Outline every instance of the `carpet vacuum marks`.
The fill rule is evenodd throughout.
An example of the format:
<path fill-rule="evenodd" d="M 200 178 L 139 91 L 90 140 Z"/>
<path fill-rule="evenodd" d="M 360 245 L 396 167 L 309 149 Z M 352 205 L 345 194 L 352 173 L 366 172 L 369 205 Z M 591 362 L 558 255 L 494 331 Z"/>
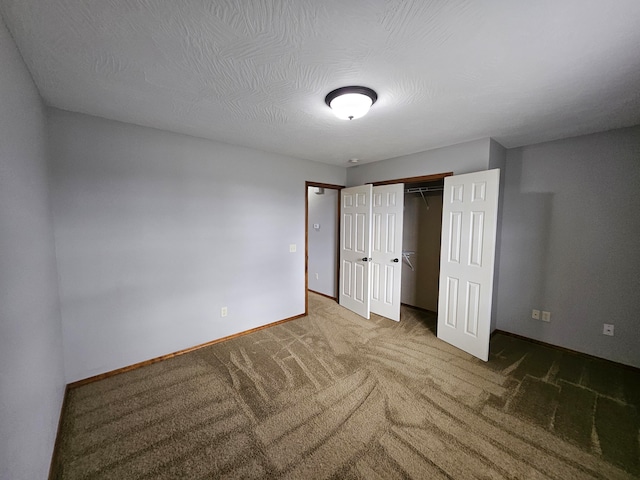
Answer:
<path fill-rule="evenodd" d="M 536 372 L 541 362 L 531 362 L 538 351 L 523 350 L 515 339 L 493 339 L 491 360 L 486 364 L 436 339 L 434 315 L 404 306 L 399 324 L 375 315 L 367 321 L 321 296 L 309 294 L 309 316 L 70 390 L 62 423 L 59 463 L 55 465 L 54 479 L 202 479 L 206 478 L 359 479 L 623 479 L 638 478 L 638 422 L 636 405 L 616 400 L 630 418 L 622 420 L 636 434 L 634 447 L 623 438 L 612 457 L 599 443 L 595 402 L 609 397 L 558 376 L 558 361 L 549 360 L 547 371 Z M 584 395 L 587 420 L 562 407 L 563 391 Z M 553 405 L 548 416 L 543 415 L 546 403 Z M 562 355 L 552 349 L 544 358 Z"/>

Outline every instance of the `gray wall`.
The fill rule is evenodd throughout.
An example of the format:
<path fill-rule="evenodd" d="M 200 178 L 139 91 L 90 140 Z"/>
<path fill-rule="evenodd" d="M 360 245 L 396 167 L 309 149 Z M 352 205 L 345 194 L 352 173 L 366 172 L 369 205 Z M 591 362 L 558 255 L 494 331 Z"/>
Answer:
<path fill-rule="evenodd" d="M 539 340 L 634 366 L 640 367 L 640 250 L 638 246 L 640 235 L 640 126 L 508 150 L 504 198 L 498 303 L 498 328 Z M 531 319 L 531 308 L 551 311 L 551 323 Z M 615 324 L 615 337 L 602 336 L 603 323 Z"/>
<path fill-rule="evenodd" d="M 498 201 L 498 212 L 496 228 L 496 244 L 494 266 L 494 280 L 492 300 L 491 333 L 497 329 L 497 313 L 498 295 L 500 284 L 501 238 L 505 192 L 506 167 L 507 149 L 491 138 L 490 144 L 489 157 L 489 169 L 500 169 L 500 174 L 499 187 L 500 195 Z"/>
<path fill-rule="evenodd" d="M 308 218 L 309 222 L 308 229 L 308 289 L 333 297 L 337 297 L 336 273 L 338 252 L 337 247 L 337 211 L 339 195 L 339 190 L 325 188 L 323 195 L 317 195 L 315 187 L 309 187 L 308 192 Z M 313 227 L 318 224 L 318 229 Z"/>
<path fill-rule="evenodd" d="M 61 325 L 58 302 L 54 252 L 46 175 L 46 125 L 41 100 L 26 68 L 4 24 L 0 19 L 0 478 L 8 480 L 46 479 L 53 448 L 64 390 Z"/>
<path fill-rule="evenodd" d="M 488 170 L 490 155 L 490 138 L 477 140 L 382 161 L 365 164 L 349 168 L 347 172 L 347 178 L 348 186 L 352 186 L 381 181 L 449 172 L 460 174 L 484 170 Z"/>
<path fill-rule="evenodd" d="M 50 116 L 51 175 L 54 227 L 57 251 L 67 382 L 74 381 L 304 313 L 305 180 L 344 185 L 346 173 L 344 168 L 305 161 L 118 122 L 51 109 Z M 221 318 L 220 309 L 226 305 L 229 316 Z M 293 243 L 298 248 L 294 254 L 289 251 Z"/>

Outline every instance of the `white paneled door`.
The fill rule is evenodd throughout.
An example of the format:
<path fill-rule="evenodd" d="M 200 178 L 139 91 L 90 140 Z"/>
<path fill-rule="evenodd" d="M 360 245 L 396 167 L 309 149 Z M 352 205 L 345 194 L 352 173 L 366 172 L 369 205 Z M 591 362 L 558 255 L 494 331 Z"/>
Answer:
<path fill-rule="evenodd" d="M 342 189 L 341 191 L 340 250 L 340 273 L 339 304 L 368 319 L 370 315 L 370 277 L 371 263 L 370 226 L 372 211 L 372 184 Z"/>
<path fill-rule="evenodd" d="M 373 187 L 372 200 L 371 257 L 371 312 L 375 313 L 396 321 L 400 320 L 401 273 L 404 195 L 404 183 Z"/>
<path fill-rule="evenodd" d="M 437 337 L 483 360 L 488 361 L 490 333 L 499 188 L 499 169 L 445 177 L 443 199 L 443 211 Z"/>

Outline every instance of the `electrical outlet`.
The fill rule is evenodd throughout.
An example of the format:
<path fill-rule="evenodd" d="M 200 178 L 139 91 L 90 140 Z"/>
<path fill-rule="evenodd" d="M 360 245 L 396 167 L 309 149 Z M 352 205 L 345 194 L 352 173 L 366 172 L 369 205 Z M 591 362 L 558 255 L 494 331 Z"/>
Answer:
<path fill-rule="evenodd" d="M 533 308 L 531 318 L 539 320 L 540 318 L 540 310 L 534 309 Z"/>
<path fill-rule="evenodd" d="M 603 324 L 603 334 L 609 336 L 614 336 L 614 325 L 612 324 Z"/>
<path fill-rule="evenodd" d="M 226 317 L 228 313 L 228 310 L 226 306 L 221 308 L 220 315 L 222 317 Z"/>
<path fill-rule="evenodd" d="M 297 247 L 296 244 L 290 244 L 289 248 L 289 252 L 291 253 L 295 253 L 297 251 Z"/>
<path fill-rule="evenodd" d="M 546 322 L 550 322 L 551 320 L 551 313 L 547 311 L 542 311 L 542 321 Z"/>

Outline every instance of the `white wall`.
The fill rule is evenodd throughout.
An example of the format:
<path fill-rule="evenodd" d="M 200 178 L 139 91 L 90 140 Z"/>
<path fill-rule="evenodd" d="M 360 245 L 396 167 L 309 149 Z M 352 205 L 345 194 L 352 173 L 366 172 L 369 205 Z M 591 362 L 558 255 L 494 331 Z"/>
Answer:
<path fill-rule="evenodd" d="M 324 194 L 315 194 L 316 187 L 309 187 L 308 194 L 308 289 L 333 297 L 337 296 L 336 274 L 337 262 L 337 225 L 338 215 L 337 210 L 339 198 L 339 190 L 324 188 Z M 318 225 L 317 230 L 313 225 Z"/>
<path fill-rule="evenodd" d="M 498 328 L 539 340 L 615 361 L 640 367 L 640 250 L 638 246 L 640 235 L 640 126 L 508 150 L 507 160 L 498 300 Z M 531 308 L 551 311 L 551 323 L 545 323 L 531 319 Z M 615 337 L 602 336 L 603 323 L 615 324 Z"/>
<path fill-rule="evenodd" d="M 41 100 L 28 72 L 3 22 L 0 17 L 0 478 L 4 480 L 29 480 L 47 478 L 64 391 L 61 324 L 58 302 L 55 263 L 46 174 L 46 123 Z"/>
<path fill-rule="evenodd" d="M 347 177 L 348 186 L 353 186 L 376 182 L 410 177 L 452 172 L 459 174 L 485 170 L 489 168 L 490 150 L 490 138 L 486 138 L 472 141 L 377 162 L 370 163 L 348 168 Z"/>
<path fill-rule="evenodd" d="M 305 180 L 344 185 L 346 172 L 344 168 L 309 162 L 186 136 L 54 109 L 50 110 L 51 175 L 54 225 L 58 260 L 67 382 L 77 380 L 304 313 L 304 284 Z M 220 318 L 220 308 L 228 306 L 228 317 Z M 290 244 L 297 245 L 297 253 L 289 253 Z"/>

